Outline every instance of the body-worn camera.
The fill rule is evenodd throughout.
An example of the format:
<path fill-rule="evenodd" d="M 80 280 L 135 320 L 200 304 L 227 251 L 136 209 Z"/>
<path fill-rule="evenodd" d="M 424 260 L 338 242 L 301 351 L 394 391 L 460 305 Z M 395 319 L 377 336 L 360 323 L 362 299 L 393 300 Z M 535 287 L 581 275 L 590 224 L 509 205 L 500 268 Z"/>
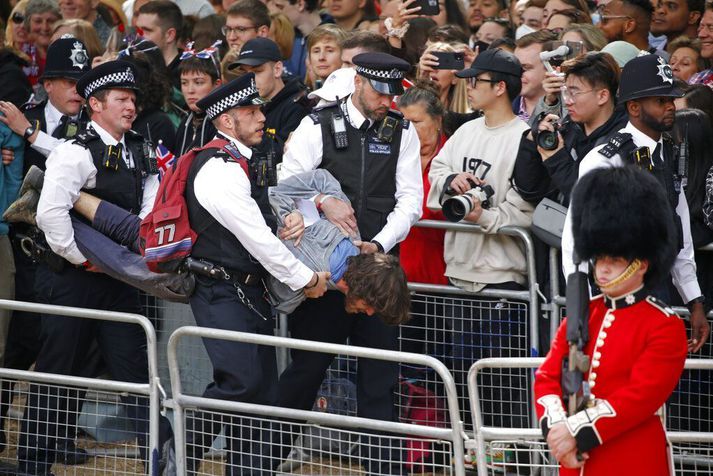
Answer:
<path fill-rule="evenodd" d="M 487 209 L 491 206 L 490 199 L 494 194 L 494 189 L 489 185 L 480 186 L 471 180 L 468 181 L 472 188 L 461 195 L 457 195 L 450 187 L 446 193 L 454 196 L 445 200 L 442 205 L 442 210 L 446 219 L 452 222 L 458 222 L 464 219 L 473 209 L 473 202 L 471 197 L 479 200 L 482 208 Z"/>
<path fill-rule="evenodd" d="M 249 169 L 251 174 L 254 178 L 257 186 L 260 187 L 277 186 L 277 175 L 275 155 L 275 148 L 274 139 L 266 137 L 260 145 L 253 150 L 253 155 L 249 163 Z"/>

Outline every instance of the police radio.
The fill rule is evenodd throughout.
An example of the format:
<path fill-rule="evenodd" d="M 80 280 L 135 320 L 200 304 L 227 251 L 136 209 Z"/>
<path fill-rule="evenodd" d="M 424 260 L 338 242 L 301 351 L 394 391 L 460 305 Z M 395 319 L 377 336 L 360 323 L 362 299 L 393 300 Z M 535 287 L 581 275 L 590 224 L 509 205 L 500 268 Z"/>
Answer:
<path fill-rule="evenodd" d="M 332 133 L 334 140 L 335 144 L 335 148 L 339 150 L 344 149 L 348 147 L 348 138 L 345 119 L 343 115 L 339 113 L 334 113 L 331 118 Z"/>
<path fill-rule="evenodd" d="M 142 144 L 142 148 L 143 156 L 145 161 L 146 169 L 146 174 L 158 174 L 159 171 L 157 163 L 157 159 L 156 150 L 150 142 L 144 141 Z M 159 140 L 159 144 L 163 143 Z"/>
<path fill-rule="evenodd" d="M 396 118 L 387 115 L 383 120 L 379 127 L 377 132 L 377 136 L 378 140 L 382 142 L 386 142 L 390 143 L 392 139 L 399 122 Z"/>
<path fill-rule="evenodd" d="M 684 136 L 681 141 L 678 148 L 678 160 L 676 176 L 681 186 L 685 188 L 687 185 L 687 176 L 690 153 L 689 149 L 688 134 L 688 125 L 686 125 Z"/>

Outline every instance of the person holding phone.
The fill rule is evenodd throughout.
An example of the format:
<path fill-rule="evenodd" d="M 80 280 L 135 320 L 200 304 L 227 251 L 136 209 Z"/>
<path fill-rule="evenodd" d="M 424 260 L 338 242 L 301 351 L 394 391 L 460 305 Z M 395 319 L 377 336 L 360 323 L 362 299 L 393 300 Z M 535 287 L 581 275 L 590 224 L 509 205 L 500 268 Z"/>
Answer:
<path fill-rule="evenodd" d="M 463 114 L 471 111 L 468 101 L 466 82 L 458 78 L 455 73 L 465 68 L 465 51 L 468 47 L 464 44 L 437 42 L 428 46 L 421 57 L 417 71 L 417 78 L 431 80 L 438 86 L 439 98 L 447 110 Z"/>

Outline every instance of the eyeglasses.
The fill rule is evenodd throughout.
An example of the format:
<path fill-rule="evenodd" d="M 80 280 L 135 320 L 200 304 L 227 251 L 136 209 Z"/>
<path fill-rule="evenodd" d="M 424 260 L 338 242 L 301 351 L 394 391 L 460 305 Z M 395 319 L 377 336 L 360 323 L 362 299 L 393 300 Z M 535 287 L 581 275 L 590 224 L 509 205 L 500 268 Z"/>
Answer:
<path fill-rule="evenodd" d="M 562 94 L 562 98 L 565 103 L 575 103 L 578 97 L 585 94 L 592 92 L 597 90 L 596 89 L 592 89 L 584 91 L 575 90 L 569 89 L 564 85 L 561 90 Z"/>
<path fill-rule="evenodd" d="M 234 27 L 222 26 L 221 31 L 225 37 L 231 34 L 243 34 L 248 31 L 252 30 L 256 30 L 257 28 L 256 26 L 246 27 L 238 26 L 240 27 Z"/>
<path fill-rule="evenodd" d="M 468 85 L 472 88 L 476 87 L 478 82 L 482 82 L 494 84 L 495 84 L 501 81 L 485 78 L 471 77 L 467 79 Z"/>
<path fill-rule="evenodd" d="M 11 21 L 16 24 L 20 24 L 24 22 L 25 18 L 23 14 L 19 12 L 15 12 L 11 17 Z"/>

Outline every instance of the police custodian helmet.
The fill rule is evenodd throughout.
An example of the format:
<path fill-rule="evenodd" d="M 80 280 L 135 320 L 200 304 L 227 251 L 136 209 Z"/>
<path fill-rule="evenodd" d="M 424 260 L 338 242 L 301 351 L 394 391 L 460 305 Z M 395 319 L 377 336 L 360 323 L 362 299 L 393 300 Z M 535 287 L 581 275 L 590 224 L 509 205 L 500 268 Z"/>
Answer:
<path fill-rule="evenodd" d="M 589 260 L 600 256 L 621 257 L 629 259 L 647 260 L 650 264 L 645 277 L 646 286 L 653 287 L 669 274 L 677 253 L 677 237 L 672 209 L 660 184 L 653 175 L 628 165 L 622 167 L 598 169 L 588 173 L 580 179 L 574 189 L 571 205 L 573 234 L 575 251 L 582 260 Z"/>
<path fill-rule="evenodd" d="M 660 56 L 653 54 L 646 54 L 632 59 L 626 63 L 622 71 L 617 98 L 620 103 L 631 100 L 648 97 L 683 97 L 683 93 L 679 88 L 674 86 L 674 79 L 670 65 Z"/>

